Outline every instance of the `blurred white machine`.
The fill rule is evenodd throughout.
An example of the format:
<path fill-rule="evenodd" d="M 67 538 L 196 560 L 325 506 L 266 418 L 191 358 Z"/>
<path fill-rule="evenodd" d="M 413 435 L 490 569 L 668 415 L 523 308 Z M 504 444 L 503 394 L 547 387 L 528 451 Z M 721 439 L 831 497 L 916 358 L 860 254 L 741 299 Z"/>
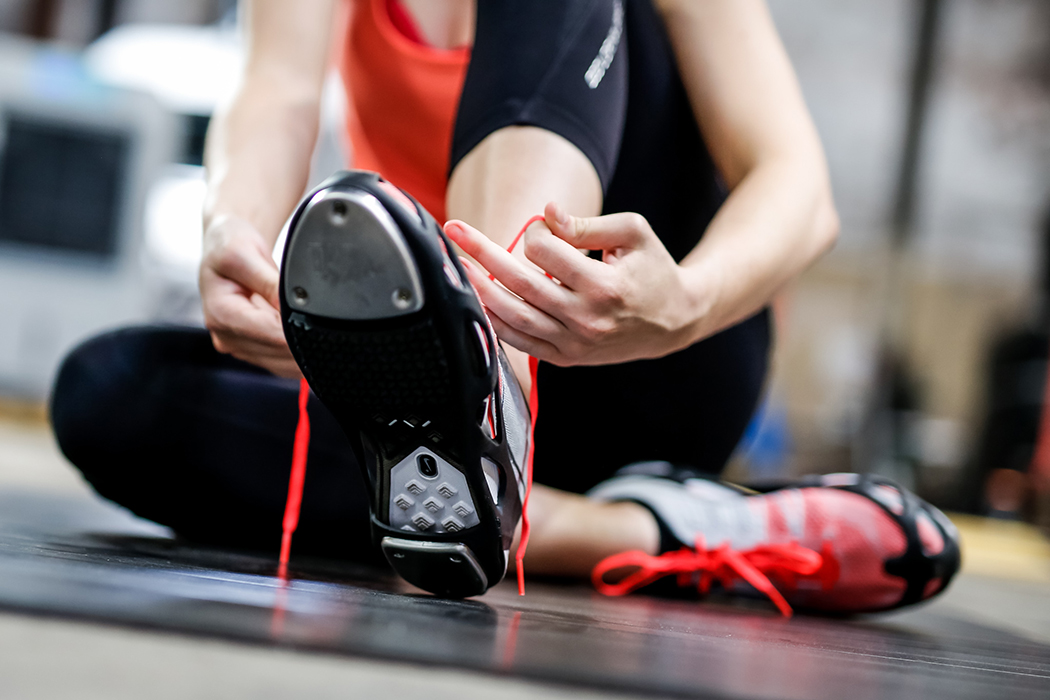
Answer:
<path fill-rule="evenodd" d="M 146 199 L 142 264 L 147 272 L 146 296 L 151 321 L 197 324 L 203 322 L 197 280 L 202 238 L 201 210 L 205 195 L 204 173 L 201 164 L 205 134 L 211 116 L 221 103 L 231 98 L 238 82 L 243 58 L 234 22 L 226 21 L 215 26 L 204 27 L 165 25 L 125 25 L 108 32 L 85 51 L 86 66 L 102 83 L 150 93 L 183 124 L 183 137 L 178 162 L 167 166 L 150 188 Z M 321 107 L 321 124 L 312 162 L 310 185 L 316 184 L 347 164 L 345 137 L 345 95 L 338 74 L 333 70 L 326 82 Z M 283 243 L 279 240 L 274 254 L 278 261 Z"/>
<path fill-rule="evenodd" d="M 148 94 L 105 85 L 88 75 L 80 56 L 10 37 L 0 38 L 0 312 L 0 393 L 38 399 L 45 396 L 62 355 L 75 343 L 99 330 L 145 319 L 144 272 L 141 261 L 143 209 L 147 189 L 163 166 L 175 157 L 180 127 L 167 110 Z"/>
<path fill-rule="evenodd" d="M 146 274 L 145 299 L 150 321 L 197 325 L 203 322 L 197 285 L 197 271 L 201 256 L 202 230 L 201 211 L 206 193 L 202 163 L 205 133 L 215 109 L 234 92 L 241 69 L 241 54 L 235 26 L 231 22 L 215 26 L 161 25 L 121 25 L 102 36 L 85 51 L 84 61 L 91 74 L 102 83 L 151 95 L 177 119 L 181 128 L 179 146 L 173 162 L 163 168 L 146 193 L 140 262 Z"/>
<path fill-rule="evenodd" d="M 137 322 L 201 323 L 197 276 L 201 253 L 201 211 L 205 190 L 201 159 L 206 130 L 214 110 L 233 93 L 240 73 L 241 54 L 233 24 L 215 26 L 123 25 L 102 36 L 81 55 L 0 35 L 0 300 L 0 394 L 40 399 L 46 395 L 60 360 L 75 343 L 102 330 Z M 333 74 L 326 85 L 320 137 L 314 156 L 311 182 L 319 181 L 345 164 L 344 97 L 340 80 Z"/>

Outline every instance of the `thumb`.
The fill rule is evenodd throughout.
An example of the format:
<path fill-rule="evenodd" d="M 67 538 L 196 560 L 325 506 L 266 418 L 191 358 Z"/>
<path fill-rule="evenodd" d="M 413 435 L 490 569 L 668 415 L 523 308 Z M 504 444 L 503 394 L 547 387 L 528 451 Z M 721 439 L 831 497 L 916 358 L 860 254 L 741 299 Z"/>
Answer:
<path fill-rule="evenodd" d="M 595 217 L 575 217 L 568 214 L 558 205 L 552 202 L 545 209 L 545 222 L 553 234 L 577 248 L 589 250 L 607 250 L 638 247 L 646 237 L 652 233 L 648 223 L 641 215 L 634 213 L 618 213 Z"/>
<path fill-rule="evenodd" d="M 275 308 L 280 308 L 278 288 L 279 288 L 279 271 L 271 256 L 266 254 L 261 247 L 249 244 L 245 241 L 240 245 L 231 245 L 220 255 L 215 270 L 220 276 L 225 277 L 245 288 L 250 292 L 257 293 Z"/>

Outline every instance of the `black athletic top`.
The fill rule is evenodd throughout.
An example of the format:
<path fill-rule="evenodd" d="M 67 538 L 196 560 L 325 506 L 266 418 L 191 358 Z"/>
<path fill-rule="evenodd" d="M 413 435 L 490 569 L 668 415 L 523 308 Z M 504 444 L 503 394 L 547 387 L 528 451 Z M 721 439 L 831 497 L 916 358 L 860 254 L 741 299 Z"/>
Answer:
<path fill-rule="evenodd" d="M 644 216 L 677 262 L 693 249 L 727 194 L 697 126 L 662 20 L 649 0 L 478 0 L 475 42 L 456 121 L 450 169 L 489 134 L 510 125 L 535 125 L 565 137 L 587 156 L 598 173 L 605 197 L 603 213 L 631 211 Z M 663 458 L 715 473 L 722 469 L 748 423 L 764 382 L 770 338 L 768 313 L 764 311 L 733 328 L 665 358 L 609 366 L 561 368 L 543 363 L 540 370 L 540 412 L 537 427 L 536 478 L 540 483 L 581 492 L 630 461 Z"/>

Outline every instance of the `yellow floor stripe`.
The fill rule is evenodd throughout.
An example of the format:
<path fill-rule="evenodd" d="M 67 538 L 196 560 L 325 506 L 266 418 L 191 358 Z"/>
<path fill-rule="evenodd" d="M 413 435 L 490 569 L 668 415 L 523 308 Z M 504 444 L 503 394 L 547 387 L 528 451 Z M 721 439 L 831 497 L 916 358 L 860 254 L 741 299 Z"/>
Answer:
<path fill-rule="evenodd" d="M 0 420 L 44 424 L 47 420 L 47 405 L 42 402 L 27 401 L 0 396 Z"/>
<path fill-rule="evenodd" d="M 1050 541 L 1034 526 L 1019 522 L 1006 521 L 961 514 L 950 514 L 950 518 L 960 530 L 963 558 L 961 570 L 965 573 L 1050 584 Z"/>

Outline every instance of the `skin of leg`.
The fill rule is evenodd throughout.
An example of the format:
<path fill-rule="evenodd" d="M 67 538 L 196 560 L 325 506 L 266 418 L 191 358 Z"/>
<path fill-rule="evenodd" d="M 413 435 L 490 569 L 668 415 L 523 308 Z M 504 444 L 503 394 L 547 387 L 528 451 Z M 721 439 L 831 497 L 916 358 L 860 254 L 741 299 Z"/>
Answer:
<path fill-rule="evenodd" d="M 581 495 L 534 484 L 529 501 L 531 532 L 525 562 L 528 572 L 541 575 L 588 578 L 593 568 L 604 558 L 627 550 L 640 550 L 652 555 L 658 554 L 660 539 L 659 528 L 651 512 L 640 504 L 629 502 L 598 502 Z M 517 538 L 512 548 L 517 548 Z"/>

